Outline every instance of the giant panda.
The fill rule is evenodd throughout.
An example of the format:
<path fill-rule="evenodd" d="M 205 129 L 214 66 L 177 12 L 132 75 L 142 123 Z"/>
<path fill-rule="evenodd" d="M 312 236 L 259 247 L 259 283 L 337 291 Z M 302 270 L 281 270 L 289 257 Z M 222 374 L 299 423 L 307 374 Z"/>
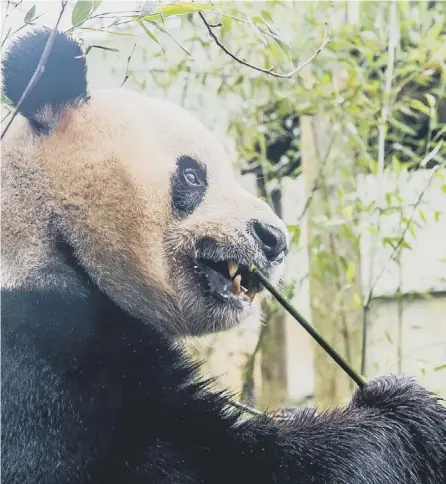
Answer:
<path fill-rule="evenodd" d="M 446 480 L 446 412 L 433 395 L 403 375 L 380 377 L 356 392 L 346 407 L 325 414 L 303 409 L 294 420 L 282 424 L 267 415 L 246 418 L 231 405 L 230 395 L 216 390 L 199 376 L 199 366 L 187 358 L 178 337 L 220 331 L 238 324 L 254 309 L 253 298 L 262 296 L 262 287 L 249 275 L 248 264 L 255 262 L 273 282 L 279 279 L 288 245 L 285 226 L 264 203 L 247 193 L 236 181 L 227 152 L 200 122 L 177 106 L 123 89 L 90 92 L 87 87 L 85 59 L 77 42 L 58 31 L 41 77 L 25 98 L 2 143 L 2 288 L 1 292 L 2 420 L 2 482 L 9 484 L 112 484 L 116 483 L 187 484 L 289 484 L 444 484 Z M 36 67 L 51 31 L 39 28 L 13 43 L 3 61 L 3 91 L 17 105 Z"/>

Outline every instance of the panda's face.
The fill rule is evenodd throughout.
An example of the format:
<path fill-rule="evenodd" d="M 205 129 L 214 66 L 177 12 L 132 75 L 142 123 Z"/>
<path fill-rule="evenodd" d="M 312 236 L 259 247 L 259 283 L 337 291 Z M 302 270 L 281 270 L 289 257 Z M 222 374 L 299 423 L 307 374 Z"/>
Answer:
<path fill-rule="evenodd" d="M 253 302 L 260 290 L 260 286 L 249 271 L 249 266 L 254 263 L 263 269 L 267 275 L 276 280 L 281 271 L 287 246 L 285 227 L 267 205 L 244 190 L 235 179 L 229 159 L 222 151 L 216 149 L 208 152 L 188 152 L 175 158 L 174 168 L 170 170 L 169 221 L 166 227 L 164 241 L 164 251 L 168 278 L 182 308 L 183 315 L 193 323 L 190 329 L 197 333 L 226 328 L 238 323 L 252 311 Z M 197 315 L 201 316 L 198 325 Z"/>
<path fill-rule="evenodd" d="M 64 175 L 73 193 L 88 193 L 89 204 L 95 196 L 94 209 L 84 207 L 90 214 L 89 233 L 83 236 L 91 239 L 92 226 L 102 227 L 102 238 L 94 243 L 102 247 L 101 252 L 113 252 L 113 245 L 119 255 L 107 261 L 107 268 L 101 271 L 99 263 L 91 263 L 92 256 L 91 245 L 80 251 L 90 254 L 85 262 L 97 276 L 100 285 L 107 288 L 113 298 L 121 300 L 120 291 L 127 294 L 126 306 L 140 315 L 145 314 L 143 298 L 144 282 L 163 291 L 160 300 L 169 295 L 165 308 L 167 316 L 180 323 L 172 324 L 171 332 L 197 334 L 228 328 L 238 323 L 253 310 L 253 302 L 261 289 L 248 270 L 253 262 L 275 281 L 280 276 L 288 241 L 284 224 L 265 203 L 245 190 L 236 180 L 230 159 L 218 140 L 196 119 L 179 107 L 159 100 L 149 100 L 138 94 L 121 89 L 93 94 L 87 106 L 74 111 L 67 126 L 61 120 L 63 148 L 67 152 L 69 141 L 83 140 L 83 146 L 79 146 L 82 158 L 71 176 Z M 95 172 L 99 182 L 91 184 L 91 172 L 87 189 L 83 180 L 84 170 Z M 120 268 L 110 269 L 126 253 L 130 254 Z M 90 136 L 93 151 L 89 152 L 85 131 L 91 131 Z M 111 207 L 107 214 L 98 205 Z M 74 166 L 65 156 L 64 165 Z M 110 290 L 111 279 L 119 277 Z M 83 134 L 75 134 L 80 128 Z M 54 146 L 48 152 L 54 153 Z"/>
<path fill-rule="evenodd" d="M 280 276 L 288 241 L 285 226 L 266 204 L 243 189 L 234 176 L 231 160 L 216 138 L 196 119 L 180 108 L 160 100 L 149 100 L 139 94 L 123 89 L 87 92 L 85 59 L 78 44 L 61 33 L 57 33 L 54 42 L 55 55 L 49 57 L 42 77 L 20 108 L 28 123 L 15 122 L 2 147 L 15 166 L 20 165 L 27 183 L 17 180 L 8 202 L 11 209 L 9 236 L 10 255 L 15 264 L 10 270 L 10 284 L 18 284 L 23 271 L 26 281 L 43 275 L 28 272 L 46 265 L 53 267 L 55 240 L 62 236 L 74 251 L 74 255 L 100 289 L 119 305 L 137 317 L 160 326 L 170 334 L 199 334 L 228 328 L 238 323 L 252 311 L 260 288 L 247 269 L 254 263 L 275 282 Z M 49 31 L 37 31 L 14 44 L 4 64 L 5 94 L 17 104 L 47 42 Z M 39 231 L 29 230 L 30 220 Z"/>

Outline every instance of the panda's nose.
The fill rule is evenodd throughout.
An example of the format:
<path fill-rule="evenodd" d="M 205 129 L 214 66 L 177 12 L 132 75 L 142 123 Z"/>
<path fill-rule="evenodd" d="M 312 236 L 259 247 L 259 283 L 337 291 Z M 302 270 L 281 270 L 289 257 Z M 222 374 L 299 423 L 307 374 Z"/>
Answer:
<path fill-rule="evenodd" d="M 277 260 L 283 256 L 287 248 L 287 242 L 285 234 L 280 230 L 270 225 L 257 221 L 252 221 L 250 224 L 250 230 L 252 235 L 259 245 L 268 261 L 272 262 Z"/>

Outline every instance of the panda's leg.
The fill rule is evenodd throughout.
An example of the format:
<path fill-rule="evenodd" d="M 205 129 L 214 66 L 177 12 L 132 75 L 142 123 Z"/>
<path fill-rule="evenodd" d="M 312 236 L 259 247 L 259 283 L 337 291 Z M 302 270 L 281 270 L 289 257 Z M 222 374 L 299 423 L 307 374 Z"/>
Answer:
<path fill-rule="evenodd" d="M 139 388 L 128 388 L 128 409 L 122 413 L 117 432 L 118 441 L 115 448 L 117 462 L 125 457 L 124 474 L 129 477 L 115 482 L 233 484 L 260 483 L 367 484 L 446 484 L 446 410 L 425 390 L 406 378 L 386 377 L 373 381 L 355 395 L 348 407 L 328 413 L 317 414 L 311 410 L 301 412 L 293 423 L 279 424 L 264 416 L 241 421 L 232 412 L 226 398 L 209 391 L 206 383 L 193 383 L 193 373 L 181 355 L 175 350 L 164 348 L 161 353 L 162 367 L 148 367 L 145 376 L 138 375 Z M 113 482 L 117 470 L 111 464 L 110 469 L 112 473 L 104 476 L 104 482 Z"/>

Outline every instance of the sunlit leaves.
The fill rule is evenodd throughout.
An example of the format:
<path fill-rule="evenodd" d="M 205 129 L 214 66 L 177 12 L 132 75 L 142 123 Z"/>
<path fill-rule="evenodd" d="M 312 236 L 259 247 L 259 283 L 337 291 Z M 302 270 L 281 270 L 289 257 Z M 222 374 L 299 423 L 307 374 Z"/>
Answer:
<path fill-rule="evenodd" d="M 291 243 L 295 246 L 299 245 L 300 240 L 301 236 L 301 229 L 300 225 L 296 224 L 292 225 L 288 225 L 287 228 L 292 237 L 291 238 Z"/>
<path fill-rule="evenodd" d="M 202 3 L 182 2 L 176 2 L 174 3 L 161 6 L 153 10 L 153 12 L 143 17 L 144 20 L 158 21 L 172 16 L 183 16 L 192 13 L 196 13 L 196 12 L 209 10 L 213 7 L 209 4 Z"/>
<path fill-rule="evenodd" d="M 411 107 L 416 110 L 421 112 L 426 115 L 429 116 L 430 112 L 430 110 L 428 106 L 427 106 L 419 100 L 417 99 L 413 99 L 409 102 Z"/>
<path fill-rule="evenodd" d="M 383 237 L 382 240 L 382 244 L 384 247 L 388 245 L 389 246 L 393 249 L 396 250 L 401 247 L 401 248 L 412 249 L 412 247 L 410 243 L 406 241 L 403 237 L 399 236 L 393 236 L 391 237 Z"/>
<path fill-rule="evenodd" d="M 355 265 L 354 263 L 350 261 L 348 264 L 346 276 L 348 282 L 352 282 L 354 280 L 355 274 Z"/>

